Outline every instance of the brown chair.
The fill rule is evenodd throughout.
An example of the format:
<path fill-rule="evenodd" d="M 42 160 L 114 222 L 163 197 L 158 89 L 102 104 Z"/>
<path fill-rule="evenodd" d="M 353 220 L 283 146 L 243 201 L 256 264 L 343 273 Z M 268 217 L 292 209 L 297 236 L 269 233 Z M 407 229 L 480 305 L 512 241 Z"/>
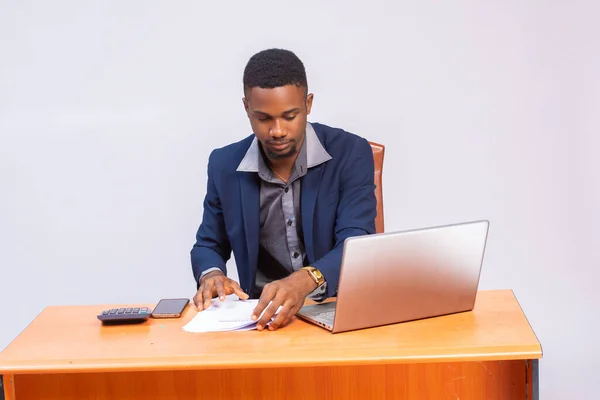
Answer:
<path fill-rule="evenodd" d="M 374 142 L 369 142 L 371 146 L 373 152 L 375 169 L 375 173 L 374 182 L 376 186 L 375 192 L 377 201 L 377 213 L 375 222 L 376 228 L 376 233 L 384 233 L 384 217 L 383 204 L 382 181 L 382 174 L 383 164 L 384 158 L 385 146 Z"/>

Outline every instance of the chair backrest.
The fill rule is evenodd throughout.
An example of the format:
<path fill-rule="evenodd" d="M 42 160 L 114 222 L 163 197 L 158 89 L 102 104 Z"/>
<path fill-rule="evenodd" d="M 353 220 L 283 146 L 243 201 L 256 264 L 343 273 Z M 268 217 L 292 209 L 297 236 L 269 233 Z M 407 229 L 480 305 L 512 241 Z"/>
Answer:
<path fill-rule="evenodd" d="M 385 147 L 386 146 L 373 142 L 369 142 L 373 151 L 375 171 L 374 182 L 376 186 L 375 192 L 377 201 L 377 213 L 375 222 L 376 228 L 376 233 L 384 233 L 384 216 L 383 203 L 382 180 L 382 175 Z"/>

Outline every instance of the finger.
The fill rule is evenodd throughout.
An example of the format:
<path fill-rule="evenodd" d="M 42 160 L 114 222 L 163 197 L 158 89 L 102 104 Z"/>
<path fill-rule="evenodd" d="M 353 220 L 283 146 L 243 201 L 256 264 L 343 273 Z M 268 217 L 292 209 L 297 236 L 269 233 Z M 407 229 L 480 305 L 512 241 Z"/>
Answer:
<path fill-rule="evenodd" d="M 200 286 L 196 294 L 193 299 L 194 305 L 197 307 L 198 311 L 202 311 L 203 307 L 202 301 L 202 297 L 203 285 L 200 285 Z"/>
<path fill-rule="evenodd" d="M 284 305 L 278 315 L 278 318 L 281 314 L 283 316 L 281 324 L 276 316 L 276 319 L 270 324 L 268 326 L 271 331 L 285 326 L 292 321 L 304 304 L 304 300 L 303 299 L 297 303 L 290 306 L 286 316 L 284 314 L 288 308 Z M 271 330 L 271 325 L 276 322 L 278 323 L 272 327 L 274 328 Z"/>
<path fill-rule="evenodd" d="M 257 320 L 271 301 L 274 295 L 274 293 L 270 290 L 269 285 L 266 285 L 263 290 L 258 302 L 251 316 L 251 320 Z"/>
<path fill-rule="evenodd" d="M 293 320 L 304 304 L 304 302 L 301 302 L 300 304 L 292 308 L 287 317 L 287 318 L 280 327 L 285 326 L 291 322 Z"/>
<path fill-rule="evenodd" d="M 226 297 L 225 289 L 223 284 L 223 280 L 221 279 L 216 279 L 215 285 L 217 294 L 218 296 L 220 301 L 224 301 Z"/>
<path fill-rule="evenodd" d="M 281 326 L 285 325 L 285 324 L 289 318 L 291 310 L 291 307 L 288 305 L 284 305 L 279 313 L 278 313 L 273 322 L 269 323 L 268 328 L 271 331 L 278 329 Z"/>
<path fill-rule="evenodd" d="M 269 322 L 270 324 L 271 319 L 278 309 L 282 302 L 281 298 L 275 297 L 270 304 L 266 309 L 262 316 L 257 323 L 257 330 L 262 330 Z"/>
<path fill-rule="evenodd" d="M 203 302 L 203 308 L 206 309 L 210 307 L 211 302 L 214 292 L 214 283 L 212 279 L 208 279 L 204 284 L 204 289 L 202 294 L 203 298 L 202 300 Z"/>
<path fill-rule="evenodd" d="M 235 294 L 241 299 L 245 300 L 249 298 L 249 295 L 243 291 L 239 285 L 236 281 L 230 280 L 230 284 L 234 294 Z"/>

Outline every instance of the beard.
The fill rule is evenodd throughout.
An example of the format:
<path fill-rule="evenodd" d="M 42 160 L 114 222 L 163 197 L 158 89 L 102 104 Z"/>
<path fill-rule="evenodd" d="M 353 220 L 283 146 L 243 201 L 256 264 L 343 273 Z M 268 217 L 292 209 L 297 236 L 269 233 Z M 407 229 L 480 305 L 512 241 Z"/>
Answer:
<path fill-rule="evenodd" d="M 270 148 L 268 145 L 269 143 L 274 144 L 278 144 L 278 142 L 276 141 L 269 142 L 265 148 L 265 152 L 269 159 L 281 159 L 288 158 L 294 156 L 297 152 L 297 144 L 295 140 L 289 140 L 289 146 L 281 152 Z"/>

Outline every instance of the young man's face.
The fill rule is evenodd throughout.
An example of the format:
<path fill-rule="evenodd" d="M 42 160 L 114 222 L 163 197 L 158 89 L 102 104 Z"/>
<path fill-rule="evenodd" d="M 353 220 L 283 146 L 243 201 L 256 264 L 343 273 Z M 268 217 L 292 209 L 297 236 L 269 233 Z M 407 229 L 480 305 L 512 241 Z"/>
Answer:
<path fill-rule="evenodd" d="M 246 90 L 246 96 L 243 101 L 253 131 L 262 146 L 263 150 L 269 159 L 273 160 L 291 157 L 295 156 L 301 147 L 304 140 L 307 118 L 312 106 L 313 94 L 306 95 L 306 88 L 290 85 L 269 89 L 265 89 L 257 87 Z"/>

